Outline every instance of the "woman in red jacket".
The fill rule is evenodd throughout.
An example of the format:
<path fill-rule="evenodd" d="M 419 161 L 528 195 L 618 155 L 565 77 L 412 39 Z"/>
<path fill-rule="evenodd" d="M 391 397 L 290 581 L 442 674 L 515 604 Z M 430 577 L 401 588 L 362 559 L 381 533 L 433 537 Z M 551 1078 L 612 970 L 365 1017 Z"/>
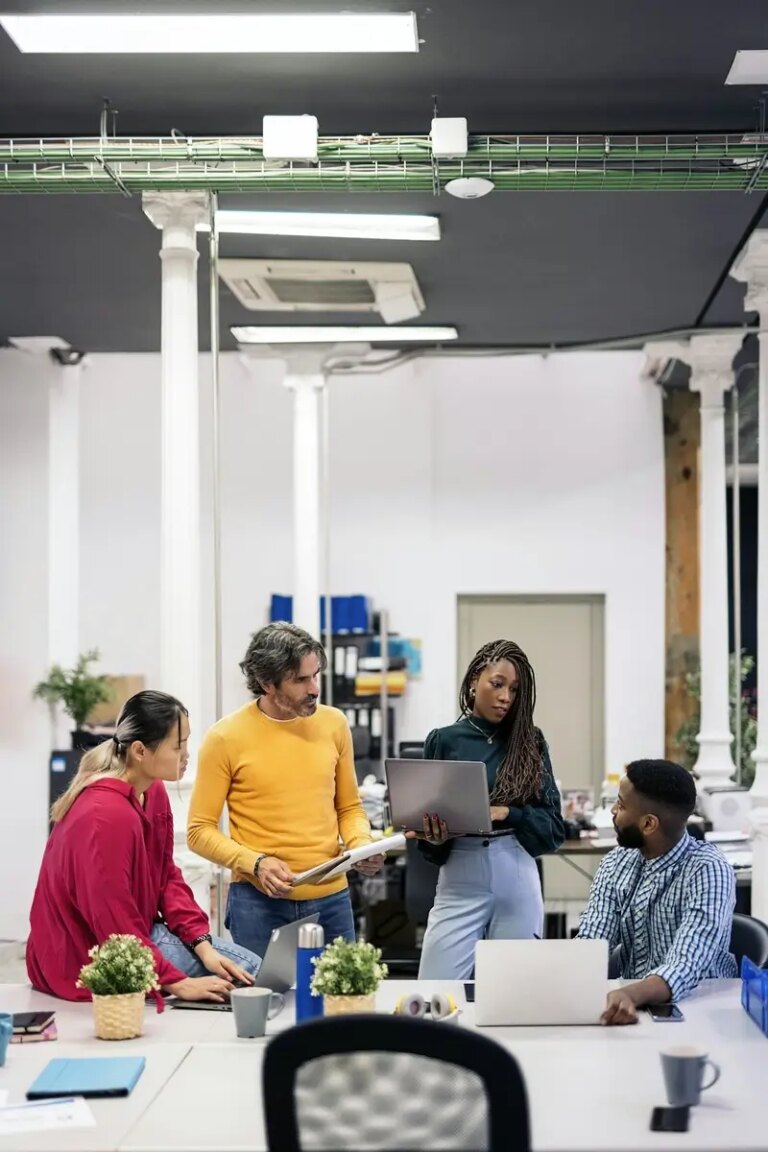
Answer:
<path fill-rule="evenodd" d="M 143 691 L 130 698 L 121 711 L 114 737 L 84 754 L 76 778 L 52 807 L 53 830 L 46 846 L 31 911 L 31 930 L 26 953 L 28 975 L 35 989 L 69 1000 L 89 999 L 89 990 L 76 988 L 80 969 L 88 960 L 89 949 L 104 942 L 111 933 L 132 934 L 152 949 L 161 989 L 185 1000 L 224 1000 L 236 982 L 252 983 L 261 958 L 226 941 L 211 938 L 208 921 L 173 860 L 173 821 L 164 781 L 177 781 L 187 768 L 189 723 L 187 711 L 179 701 L 161 692 Z"/>

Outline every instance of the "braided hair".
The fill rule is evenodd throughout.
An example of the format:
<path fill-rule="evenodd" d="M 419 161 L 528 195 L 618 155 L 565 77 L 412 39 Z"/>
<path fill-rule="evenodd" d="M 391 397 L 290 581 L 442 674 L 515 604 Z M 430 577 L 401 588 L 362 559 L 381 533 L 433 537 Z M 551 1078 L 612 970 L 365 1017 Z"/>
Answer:
<path fill-rule="evenodd" d="M 485 668 L 501 661 L 507 661 L 515 667 L 518 677 L 518 686 L 515 701 L 499 726 L 499 735 L 505 740 L 505 753 L 497 773 L 495 785 L 490 800 L 496 804 L 524 804 L 539 796 L 542 784 L 542 762 L 541 737 L 533 722 L 536 693 L 535 673 L 527 657 L 518 645 L 511 641 L 497 640 L 484 644 L 470 663 L 461 685 L 459 699 L 462 717 L 472 714 L 474 694 L 473 685 Z"/>

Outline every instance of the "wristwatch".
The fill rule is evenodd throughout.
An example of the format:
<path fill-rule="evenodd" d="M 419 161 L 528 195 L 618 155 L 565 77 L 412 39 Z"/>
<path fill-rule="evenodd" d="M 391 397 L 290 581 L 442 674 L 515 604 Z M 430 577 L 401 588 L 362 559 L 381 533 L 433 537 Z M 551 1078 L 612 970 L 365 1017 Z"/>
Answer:
<path fill-rule="evenodd" d="M 206 942 L 212 945 L 212 937 L 210 933 L 206 933 L 201 935 L 188 943 L 187 947 L 193 952 L 199 944 Z"/>
<path fill-rule="evenodd" d="M 266 858 L 268 854 L 264 853 L 258 855 L 255 861 L 253 869 L 253 873 L 255 877 L 258 877 L 259 868 L 262 861 Z"/>

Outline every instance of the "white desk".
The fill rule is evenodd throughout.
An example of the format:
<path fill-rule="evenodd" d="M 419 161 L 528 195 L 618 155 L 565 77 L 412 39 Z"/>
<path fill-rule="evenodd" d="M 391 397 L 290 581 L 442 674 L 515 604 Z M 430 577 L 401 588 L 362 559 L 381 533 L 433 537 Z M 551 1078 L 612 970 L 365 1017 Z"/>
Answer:
<path fill-rule="evenodd" d="M 534 1152 L 665 1152 L 764 1151 L 768 1146 L 768 1041 L 739 1006 L 739 981 L 716 981 L 703 986 L 682 1005 L 686 1020 L 676 1024 L 656 1024 L 643 1014 L 639 1025 L 621 1028 L 483 1028 L 478 1031 L 512 1051 L 523 1067 L 530 1103 Z M 56 1148 L 108 1149 L 130 1152 L 266 1148 L 261 1089 L 261 1072 L 266 1040 L 237 1040 L 231 1013 L 168 1010 L 159 1016 L 149 1007 L 144 1037 L 117 1045 L 93 1040 L 90 1004 L 71 1005 L 41 996 L 22 986 L 0 986 L 0 1011 L 56 1006 L 60 1040 L 54 1044 L 11 1046 L 6 1067 L 0 1070 L 0 1086 L 11 1089 L 11 1102 L 20 1100 L 32 1079 L 52 1055 L 139 1054 L 147 1056 L 147 1068 L 132 1095 L 124 1100 L 91 1102 L 98 1127 L 56 1136 Z M 649 1132 L 650 1110 L 665 1101 L 658 1051 L 670 1045 L 691 1043 L 705 1047 L 722 1068 L 722 1078 L 693 1113 L 690 1133 L 665 1135 Z M 378 1010 L 391 1011 L 399 995 L 417 989 L 426 995 L 437 989 L 452 991 L 464 1008 L 459 1023 L 435 1026 L 475 1028 L 473 1005 L 464 1005 L 463 986 L 456 983 L 387 981 L 378 992 Z M 50 1134 L 43 1141 L 36 1137 L 14 1138 L 12 1147 L 31 1152 L 53 1144 Z M 269 1026 L 267 1039 L 294 1022 L 291 1003 Z M 11 1146 L 0 1140 L 0 1152 Z"/>

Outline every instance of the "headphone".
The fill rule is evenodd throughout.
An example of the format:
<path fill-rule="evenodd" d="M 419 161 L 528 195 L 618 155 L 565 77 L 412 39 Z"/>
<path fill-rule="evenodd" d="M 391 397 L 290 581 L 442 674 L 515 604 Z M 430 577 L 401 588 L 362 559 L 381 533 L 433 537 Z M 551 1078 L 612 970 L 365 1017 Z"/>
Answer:
<path fill-rule="evenodd" d="M 456 1001 L 452 995 L 445 993 L 434 993 L 428 1001 L 417 992 L 400 997 L 395 1008 L 395 1014 L 417 1018 L 422 1018 L 430 1014 L 433 1020 L 442 1022 L 456 1019 L 459 1014 L 459 1009 Z"/>

